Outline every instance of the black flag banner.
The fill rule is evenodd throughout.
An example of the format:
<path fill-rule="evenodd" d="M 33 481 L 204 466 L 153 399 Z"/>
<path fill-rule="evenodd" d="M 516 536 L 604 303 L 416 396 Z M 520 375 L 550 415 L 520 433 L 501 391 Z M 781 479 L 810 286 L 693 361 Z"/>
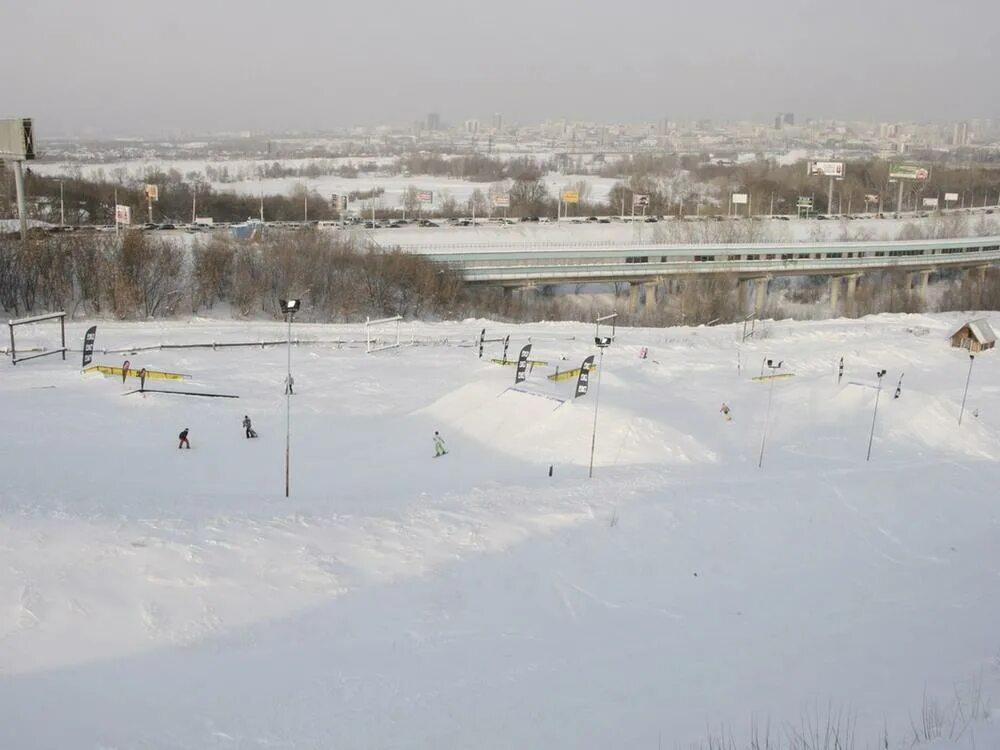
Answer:
<path fill-rule="evenodd" d="M 590 355 L 585 359 L 581 365 L 580 371 L 577 382 L 574 398 L 586 395 L 589 387 L 589 374 L 594 362 L 594 355 Z"/>
<path fill-rule="evenodd" d="M 529 343 L 521 349 L 516 369 L 515 385 L 527 380 L 526 379 L 529 357 L 532 345 Z"/>
<path fill-rule="evenodd" d="M 95 343 L 97 326 L 95 325 L 89 328 L 86 332 L 83 345 L 82 367 L 85 367 L 91 363 Z"/>

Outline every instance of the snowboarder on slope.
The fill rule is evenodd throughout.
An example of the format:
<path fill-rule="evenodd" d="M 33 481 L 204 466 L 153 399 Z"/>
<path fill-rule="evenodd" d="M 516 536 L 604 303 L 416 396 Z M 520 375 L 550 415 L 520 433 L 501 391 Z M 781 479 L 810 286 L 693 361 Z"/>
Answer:
<path fill-rule="evenodd" d="M 144 386 L 147 375 L 147 370 L 144 366 L 139 372 L 138 376 L 140 380 L 140 392 L 144 391 Z"/>
<path fill-rule="evenodd" d="M 720 411 L 724 416 L 727 422 L 732 420 L 730 412 L 730 408 L 724 401 L 721 406 Z"/>
<path fill-rule="evenodd" d="M 245 415 L 243 422 L 243 426 L 245 430 L 247 440 L 248 439 L 257 437 L 257 433 L 252 427 L 251 421 L 248 415 Z"/>
<path fill-rule="evenodd" d="M 439 457 L 447 453 L 445 447 L 443 438 L 438 431 L 435 431 L 433 439 L 435 448 L 435 457 Z"/>
<path fill-rule="evenodd" d="M 190 449 L 190 444 L 188 440 L 188 434 L 189 430 L 186 426 L 179 434 L 179 442 L 178 449 L 185 448 Z"/>
<path fill-rule="evenodd" d="M 124 360 L 122 367 L 122 383 L 125 384 L 128 375 L 130 370 L 130 360 Z"/>
<path fill-rule="evenodd" d="M 290 395 L 294 395 L 293 387 L 294 385 L 294 379 L 290 373 L 286 378 L 285 383 L 285 394 Z"/>

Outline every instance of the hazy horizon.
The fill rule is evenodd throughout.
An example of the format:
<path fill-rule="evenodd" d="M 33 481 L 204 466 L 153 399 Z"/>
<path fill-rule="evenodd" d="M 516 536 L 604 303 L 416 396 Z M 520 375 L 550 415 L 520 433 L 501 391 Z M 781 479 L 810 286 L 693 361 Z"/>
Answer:
<path fill-rule="evenodd" d="M 722 0 L 710 6 L 670 7 L 645 3 L 614 7 L 589 1 L 534 3 L 518 0 L 474 9 L 453 0 L 427 0 L 385 10 L 294 1 L 278 6 L 250 0 L 237 6 L 180 1 L 158 8 L 112 0 L 84 7 L 61 0 L 41 0 L 4 9 L 5 37 L 0 56 L 4 69 L 21 73 L 0 78 L 0 116 L 34 116 L 39 138 L 57 134 L 149 134 L 172 132 L 319 130 L 380 124 L 403 125 L 437 112 L 450 123 L 502 113 L 505 123 L 560 119 L 630 122 L 703 118 L 768 122 L 779 111 L 817 119 L 888 121 L 946 121 L 999 116 L 1000 106 L 989 92 L 995 90 L 997 7 L 960 0 L 945 9 L 926 0 L 913 0 L 903 9 L 857 0 L 757 5 Z"/>

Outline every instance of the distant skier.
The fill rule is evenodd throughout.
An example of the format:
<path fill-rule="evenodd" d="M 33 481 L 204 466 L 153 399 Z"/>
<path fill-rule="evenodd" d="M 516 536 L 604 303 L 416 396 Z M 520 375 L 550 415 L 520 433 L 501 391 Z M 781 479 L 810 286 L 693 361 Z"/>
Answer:
<path fill-rule="evenodd" d="M 130 370 L 130 360 L 124 360 L 122 367 L 122 383 L 125 384 L 127 376 Z"/>
<path fill-rule="evenodd" d="M 246 438 L 248 439 L 257 437 L 257 433 L 252 427 L 251 421 L 248 415 L 245 415 L 243 422 L 243 426 L 245 430 Z"/>
<path fill-rule="evenodd" d="M 140 386 L 140 392 L 144 391 L 144 386 L 147 375 L 147 371 L 144 366 L 139 372 Z"/>
<path fill-rule="evenodd" d="M 186 426 L 179 434 L 179 442 L 178 449 L 185 448 L 190 449 L 190 444 L 188 438 L 189 429 Z"/>
<path fill-rule="evenodd" d="M 294 379 L 290 373 L 285 380 L 285 395 L 294 395 L 293 387 L 294 385 Z"/>
<path fill-rule="evenodd" d="M 730 407 L 724 401 L 721 406 L 720 411 L 724 416 L 727 422 L 732 420 Z"/>
<path fill-rule="evenodd" d="M 445 447 L 444 440 L 438 431 L 435 431 L 433 439 L 435 450 L 435 457 L 439 457 L 448 453 Z"/>

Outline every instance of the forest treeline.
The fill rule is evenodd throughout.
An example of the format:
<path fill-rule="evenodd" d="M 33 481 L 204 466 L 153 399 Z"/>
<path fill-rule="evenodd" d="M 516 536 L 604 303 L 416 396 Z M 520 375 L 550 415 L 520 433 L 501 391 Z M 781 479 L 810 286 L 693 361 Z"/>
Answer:
<path fill-rule="evenodd" d="M 12 317 L 43 311 L 64 310 L 74 316 L 138 319 L 207 313 L 220 305 L 228 305 L 232 317 L 280 317 L 277 300 L 291 296 L 303 298 L 301 319 L 325 322 L 353 321 L 399 314 L 409 318 L 453 318 L 465 315 L 473 302 L 459 276 L 418 256 L 394 251 L 357 251 L 325 232 L 269 233 L 261 242 L 238 242 L 224 236 L 209 237 L 187 249 L 175 241 L 132 230 L 121 235 L 57 235 L 32 238 L 25 242 L 9 236 L 0 238 L 0 307 Z"/>

